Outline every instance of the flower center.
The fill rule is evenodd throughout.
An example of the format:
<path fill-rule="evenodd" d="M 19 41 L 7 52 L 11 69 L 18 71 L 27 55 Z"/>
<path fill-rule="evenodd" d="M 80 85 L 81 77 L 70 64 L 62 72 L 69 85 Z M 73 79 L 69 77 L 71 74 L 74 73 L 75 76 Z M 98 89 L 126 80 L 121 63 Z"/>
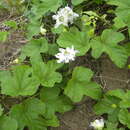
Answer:
<path fill-rule="evenodd" d="M 65 50 L 64 54 L 67 55 L 69 55 L 71 53 Z"/>
<path fill-rule="evenodd" d="M 65 17 L 61 16 L 59 17 L 59 21 L 64 22 L 64 18 Z"/>

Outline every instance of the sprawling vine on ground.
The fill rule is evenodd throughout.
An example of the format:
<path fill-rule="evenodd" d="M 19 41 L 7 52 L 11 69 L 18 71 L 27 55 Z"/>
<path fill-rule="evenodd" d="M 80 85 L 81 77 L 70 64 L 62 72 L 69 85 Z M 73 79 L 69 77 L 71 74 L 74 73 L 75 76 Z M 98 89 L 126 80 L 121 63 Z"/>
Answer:
<path fill-rule="evenodd" d="M 129 36 L 130 32 L 130 0 L 19 0 L 15 1 L 9 0 L 0 0 L 0 12 L 9 14 L 8 19 L 1 23 L 0 40 L 1 44 L 6 44 L 10 39 L 12 35 L 20 30 L 24 30 L 22 34 L 25 38 L 18 42 L 27 43 L 20 49 L 16 50 L 7 66 L 1 69 L 0 74 L 1 99 L 0 112 L 0 130 L 23 130 L 26 128 L 29 130 L 47 130 L 49 126 L 54 127 L 59 126 L 59 121 L 56 113 L 63 113 L 72 110 L 76 103 L 82 101 L 83 97 L 87 96 L 95 100 L 94 111 L 97 115 L 103 116 L 105 125 L 100 129 L 109 130 L 123 130 L 130 129 L 130 115 L 129 111 L 130 105 L 129 98 L 130 100 L 130 90 L 120 89 L 112 90 L 105 92 L 101 82 L 95 82 L 95 77 L 100 77 L 100 62 L 103 57 L 108 57 L 117 67 L 122 68 L 129 67 L 127 63 L 130 52 L 130 40 Z M 4 97 L 14 99 L 16 103 L 15 103 L 8 107 L 7 108 L 4 102 Z"/>

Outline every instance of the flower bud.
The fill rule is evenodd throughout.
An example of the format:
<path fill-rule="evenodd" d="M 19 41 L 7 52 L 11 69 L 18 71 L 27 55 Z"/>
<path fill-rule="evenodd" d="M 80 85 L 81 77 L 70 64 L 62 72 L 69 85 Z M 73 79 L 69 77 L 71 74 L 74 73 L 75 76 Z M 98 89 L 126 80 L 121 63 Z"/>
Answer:
<path fill-rule="evenodd" d="M 40 33 L 43 35 L 45 35 L 47 31 L 46 29 L 41 26 L 40 29 Z"/>
<path fill-rule="evenodd" d="M 18 58 L 17 60 L 16 58 L 12 63 L 18 64 L 19 62 Z"/>

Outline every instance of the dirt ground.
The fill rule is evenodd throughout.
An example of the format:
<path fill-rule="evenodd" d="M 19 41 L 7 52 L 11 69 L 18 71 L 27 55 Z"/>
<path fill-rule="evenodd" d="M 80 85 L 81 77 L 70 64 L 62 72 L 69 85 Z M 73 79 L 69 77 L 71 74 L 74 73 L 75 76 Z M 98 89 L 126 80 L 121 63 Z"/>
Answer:
<path fill-rule="evenodd" d="M 19 29 L 15 31 L 12 31 L 10 35 L 8 36 L 8 40 L 4 43 L 0 43 L 0 70 L 4 70 L 8 68 L 11 64 L 11 62 L 15 59 L 16 59 L 20 52 L 20 48 L 25 44 L 24 40 L 25 42 L 24 31 L 21 29 Z M 10 28 L 9 28 L 5 26 L 4 26 L 3 22 L 6 20 L 14 20 L 18 21 L 21 17 L 20 15 L 19 17 L 17 16 L 18 17 L 13 16 L 13 17 L 8 14 L 4 15 L 3 13 L 1 16 L 0 14 L 0 31 L 10 31 Z"/>
<path fill-rule="evenodd" d="M 49 130 L 91 130 L 90 125 L 89 127 L 90 122 L 96 119 L 97 118 L 92 110 L 93 105 L 94 103 L 95 102 L 88 98 L 87 97 L 84 101 L 75 105 L 75 109 L 62 115 L 59 115 L 60 123 L 61 124 L 59 127 L 55 128 L 49 128 Z M 129 78 L 130 80 L 130 73 L 128 69 L 120 69 L 115 66 L 108 58 L 104 58 L 101 60 L 100 73 L 99 75 L 95 77 L 95 80 L 99 81 L 100 78 L 100 84 L 101 82 L 104 91 L 111 89 L 122 88 L 129 88 L 130 90 Z M 10 64 L 10 61 L 14 60 L 18 55 L 20 51 L 20 49 L 23 44 L 23 42 L 25 39 L 23 35 L 23 32 L 19 30 L 18 30 L 12 34 L 9 39 L 7 43 L 1 44 L 0 45 L 0 70 L 6 69 Z M 1 16 L 0 19 L 0 30 L 3 30 L 2 25 L 2 23 L 4 20 L 3 16 Z M 8 17 L 10 20 L 10 18 L 7 14 L 6 19 L 7 21 Z"/>

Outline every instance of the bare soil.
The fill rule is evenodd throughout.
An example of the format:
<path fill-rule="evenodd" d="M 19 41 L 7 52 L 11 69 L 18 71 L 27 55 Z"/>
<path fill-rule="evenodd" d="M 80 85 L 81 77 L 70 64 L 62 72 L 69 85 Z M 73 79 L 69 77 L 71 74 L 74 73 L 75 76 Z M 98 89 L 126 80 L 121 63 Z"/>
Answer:
<path fill-rule="evenodd" d="M 0 17 L 0 31 L 11 31 L 11 33 L 8 37 L 8 40 L 6 42 L 2 43 L 0 41 L 0 70 L 4 70 L 8 68 L 11 64 L 12 61 L 17 58 L 20 52 L 21 47 L 25 44 L 25 38 L 24 31 L 22 29 L 18 29 L 14 31 L 12 31 L 7 27 L 3 25 L 5 24 L 3 24 L 5 20 L 15 20 L 17 21 L 22 17 L 18 16 L 20 17 L 16 16 L 11 16 L 8 14 L 2 14 Z"/>

